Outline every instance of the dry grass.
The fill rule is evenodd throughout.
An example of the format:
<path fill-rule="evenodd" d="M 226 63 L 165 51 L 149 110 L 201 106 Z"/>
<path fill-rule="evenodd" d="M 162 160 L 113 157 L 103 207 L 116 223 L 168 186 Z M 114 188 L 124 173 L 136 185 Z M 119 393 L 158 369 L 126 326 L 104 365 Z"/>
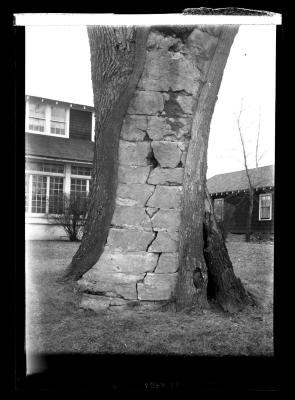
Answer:
<path fill-rule="evenodd" d="M 79 309 L 79 296 L 74 287 L 61 285 L 55 281 L 70 261 L 78 245 L 77 243 L 36 241 L 27 243 L 26 275 L 27 279 L 26 299 L 27 317 L 27 351 L 52 353 L 80 353 L 169 354 L 220 355 L 273 355 L 273 315 L 272 311 L 273 275 L 273 246 L 269 244 L 228 243 L 229 252 L 237 275 L 241 278 L 247 289 L 251 290 L 260 301 L 260 307 L 230 316 L 213 309 L 196 314 L 145 311 L 137 312 L 130 311 L 122 313 L 108 312 L 96 313 Z"/>

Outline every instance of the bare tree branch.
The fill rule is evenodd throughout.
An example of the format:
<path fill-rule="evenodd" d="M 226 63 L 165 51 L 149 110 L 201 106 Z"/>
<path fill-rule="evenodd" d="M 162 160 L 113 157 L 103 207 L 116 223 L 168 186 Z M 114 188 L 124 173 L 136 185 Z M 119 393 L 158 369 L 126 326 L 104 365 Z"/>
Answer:
<path fill-rule="evenodd" d="M 261 108 L 259 108 L 259 112 L 258 127 L 257 136 L 256 145 L 255 160 L 256 168 L 258 168 L 258 163 L 261 157 L 259 159 L 258 156 L 259 143 L 260 129 L 261 113 Z"/>
<path fill-rule="evenodd" d="M 241 107 L 238 116 L 236 116 L 238 129 L 240 137 L 242 148 L 244 162 L 244 166 L 248 182 L 249 190 L 249 197 L 250 205 L 249 203 L 248 223 L 248 227 L 246 237 L 246 241 L 250 241 L 252 219 L 253 205 L 253 195 L 254 193 L 253 186 L 249 172 L 248 167 L 247 156 L 245 148 L 245 144 L 241 125 L 241 117 L 243 110 L 242 103 L 243 105 L 243 98 L 241 101 Z"/>

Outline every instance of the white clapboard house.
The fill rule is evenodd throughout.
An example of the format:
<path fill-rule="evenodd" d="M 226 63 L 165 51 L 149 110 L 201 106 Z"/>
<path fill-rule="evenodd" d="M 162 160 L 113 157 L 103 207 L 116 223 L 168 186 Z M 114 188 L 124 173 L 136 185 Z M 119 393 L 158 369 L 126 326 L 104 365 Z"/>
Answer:
<path fill-rule="evenodd" d="M 63 229 L 50 219 L 50 215 L 59 213 L 60 204 L 56 200 L 62 193 L 67 194 L 79 193 L 79 195 L 88 195 L 94 147 L 94 108 L 90 106 L 65 102 L 52 99 L 26 95 L 25 148 L 25 209 L 26 239 L 47 240 L 65 239 L 66 235 Z"/>

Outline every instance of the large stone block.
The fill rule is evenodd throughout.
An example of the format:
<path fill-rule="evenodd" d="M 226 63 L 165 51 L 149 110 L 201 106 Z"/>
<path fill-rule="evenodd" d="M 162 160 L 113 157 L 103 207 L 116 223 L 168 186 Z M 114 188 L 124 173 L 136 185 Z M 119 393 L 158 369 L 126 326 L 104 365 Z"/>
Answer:
<path fill-rule="evenodd" d="M 180 210 L 176 210 L 172 209 L 170 210 L 160 209 L 154 216 L 151 220 L 152 221 L 153 229 L 156 231 L 164 231 L 168 230 L 173 231 L 178 231 L 180 226 L 181 219 Z"/>
<path fill-rule="evenodd" d="M 146 184 L 123 184 L 119 183 L 117 189 L 117 193 L 116 204 L 123 206 L 144 206 L 149 198 L 155 190 L 154 186 Z"/>
<path fill-rule="evenodd" d="M 111 251 L 113 250 L 132 251 L 145 251 L 153 239 L 155 234 L 152 232 L 135 230 L 127 229 L 119 229 L 111 228 L 108 235 L 107 244 Z"/>
<path fill-rule="evenodd" d="M 148 116 L 147 132 L 150 139 L 158 141 L 179 141 L 184 140 L 189 137 L 190 134 L 191 118 L 177 118 L 171 117 L 169 118 L 161 116 Z"/>
<path fill-rule="evenodd" d="M 114 252 L 107 246 L 104 251 L 97 263 L 93 266 L 92 277 L 98 277 L 102 274 L 111 273 L 123 273 L 127 274 L 136 275 L 148 272 L 152 272 L 155 268 L 157 264 L 158 259 L 158 255 L 152 253 L 148 253 L 144 251 L 140 252 Z"/>
<path fill-rule="evenodd" d="M 118 179 L 120 183 L 133 183 L 142 184 L 146 182 L 151 168 L 150 166 L 143 167 L 127 166 L 120 165 L 118 171 Z"/>
<path fill-rule="evenodd" d="M 170 90 L 175 91 L 184 91 L 188 93 L 196 93 L 199 77 L 200 79 L 200 73 L 195 65 L 195 60 L 188 55 L 184 55 L 181 51 L 166 51 L 160 48 L 155 48 L 150 51 L 147 54 L 144 70 L 138 85 L 138 87 L 145 90 L 162 91 L 166 91 Z M 185 50 L 188 54 L 188 49 Z M 177 45 L 175 41 L 174 46 Z"/>
<path fill-rule="evenodd" d="M 177 99 L 177 102 L 185 114 L 192 114 L 193 110 L 194 100 L 192 96 L 178 95 L 176 101 Z"/>
<path fill-rule="evenodd" d="M 90 309 L 96 312 L 113 309 L 111 310 L 118 309 L 127 309 L 130 302 L 138 301 L 136 300 L 127 300 L 120 298 L 89 294 L 85 293 L 84 292 L 81 298 L 80 307 L 81 308 L 86 309 Z"/>
<path fill-rule="evenodd" d="M 163 96 L 161 93 L 153 91 L 137 91 L 133 97 L 131 101 L 127 112 L 128 114 L 151 115 L 156 115 L 162 112 L 164 108 L 164 101 Z"/>
<path fill-rule="evenodd" d="M 148 184 L 157 185 L 181 185 L 183 180 L 183 175 L 184 169 L 182 168 L 160 168 L 158 167 L 153 170 L 152 170 L 150 174 L 147 182 Z"/>
<path fill-rule="evenodd" d="M 152 141 L 151 144 L 155 158 L 159 163 L 161 167 L 165 167 L 176 168 L 179 163 L 181 158 L 182 152 L 179 147 L 177 142 L 157 141 Z"/>
<path fill-rule="evenodd" d="M 149 163 L 148 158 L 151 148 L 150 142 L 131 142 L 120 140 L 119 147 L 119 165 L 140 166 L 147 166 Z"/>
<path fill-rule="evenodd" d="M 184 91 L 190 94 L 196 94 L 198 89 L 199 84 L 199 80 L 201 75 L 195 65 L 195 61 L 190 57 L 186 57 L 178 52 L 174 53 L 173 57 L 170 63 L 169 75 L 170 79 L 170 86 L 172 91 Z"/>
<path fill-rule="evenodd" d="M 147 229 L 151 231 L 152 227 L 150 218 L 145 211 L 145 208 L 140 207 L 120 206 L 117 205 L 114 212 L 112 220 L 112 225 L 119 227 L 131 227 L 139 229 Z"/>
<path fill-rule="evenodd" d="M 171 127 L 167 122 L 165 117 L 152 116 L 148 118 L 147 130 L 149 137 L 153 140 L 162 140 L 167 136 L 175 135 Z"/>
<path fill-rule="evenodd" d="M 159 231 L 156 238 L 152 243 L 148 250 L 148 252 L 158 253 L 165 252 L 173 252 L 173 253 L 178 251 L 179 240 L 179 236 L 177 232 L 169 232 Z"/>
<path fill-rule="evenodd" d="M 97 312 L 107 310 L 110 305 L 111 298 L 103 296 L 87 294 L 83 293 L 82 298 L 81 296 L 80 308 L 93 310 L 93 311 Z"/>
<path fill-rule="evenodd" d="M 183 189 L 182 186 L 157 186 L 153 194 L 149 199 L 146 206 L 150 207 L 170 209 L 180 209 L 181 207 Z"/>
<path fill-rule="evenodd" d="M 168 91 L 170 85 L 169 80 L 170 76 L 169 71 L 169 67 L 171 60 L 171 58 L 167 52 L 160 49 L 154 49 L 153 51 L 149 51 L 146 55 L 146 59 L 144 69 L 142 75 L 138 84 L 138 88 L 143 89 L 146 91 Z M 165 73 L 162 72 L 165 71 Z"/>
<path fill-rule="evenodd" d="M 174 292 L 177 279 L 177 273 L 173 274 L 158 274 L 148 273 L 145 278 L 143 283 L 137 283 L 138 297 L 139 300 L 151 300 L 149 301 L 158 300 L 169 300 Z"/>
<path fill-rule="evenodd" d="M 159 274 L 166 273 L 175 273 L 178 269 L 179 266 L 178 253 L 162 253 L 159 258 L 157 266 L 155 273 L 161 273 Z"/>
<path fill-rule="evenodd" d="M 144 138 L 146 134 L 147 126 L 147 116 L 137 115 L 126 115 L 125 119 L 124 120 L 120 135 L 122 139 L 129 141 L 143 141 Z"/>
<path fill-rule="evenodd" d="M 144 278 L 145 274 L 134 275 L 122 273 L 98 273 L 100 274 L 95 273 L 94 269 L 90 269 L 77 283 L 82 291 L 90 292 L 93 294 L 105 295 L 107 293 L 109 296 L 106 297 L 122 297 L 126 299 L 137 299 L 136 283 Z"/>

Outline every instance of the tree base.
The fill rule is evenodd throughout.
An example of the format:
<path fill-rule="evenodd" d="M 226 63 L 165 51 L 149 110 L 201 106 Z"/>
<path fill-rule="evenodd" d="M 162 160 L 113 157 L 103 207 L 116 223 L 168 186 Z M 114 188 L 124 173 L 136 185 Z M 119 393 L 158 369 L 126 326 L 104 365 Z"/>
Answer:
<path fill-rule="evenodd" d="M 225 312 L 234 313 L 242 310 L 247 306 L 255 306 L 256 302 L 251 294 L 247 291 L 245 289 L 240 279 L 235 276 L 232 264 L 225 244 L 220 231 L 215 221 L 213 213 L 206 212 L 204 222 L 204 255 L 208 271 L 208 282 L 207 291 L 208 299 L 215 301 Z"/>

